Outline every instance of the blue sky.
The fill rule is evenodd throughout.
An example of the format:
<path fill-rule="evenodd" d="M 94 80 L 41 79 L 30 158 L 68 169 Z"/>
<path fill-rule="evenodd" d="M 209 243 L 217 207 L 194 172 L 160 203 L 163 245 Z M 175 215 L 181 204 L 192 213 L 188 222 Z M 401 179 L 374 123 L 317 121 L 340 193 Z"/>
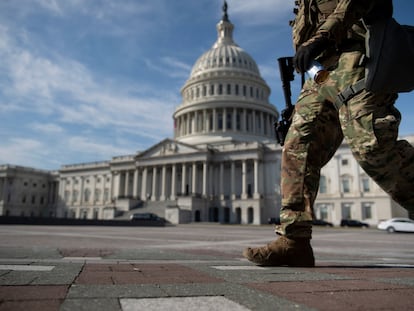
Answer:
<path fill-rule="evenodd" d="M 60 165 L 109 160 L 114 156 L 133 154 L 148 148 L 165 138 L 173 136 L 172 114 L 181 101 L 180 89 L 188 78 L 193 65 L 199 57 L 213 45 L 217 37 L 216 26 L 222 15 L 223 0 L 0 0 L 0 164 L 13 164 L 45 169 L 59 169 Z M 228 0 L 230 21 L 235 25 L 234 40 L 257 61 L 262 75 L 272 90 L 270 101 L 280 110 L 284 104 L 276 58 L 292 54 L 291 33 L 287 20 L 292 19 L 293 0 Z M 397 106 L 403 114 L 400 135 L 414 134 L 414 92 L 400 95 Z M 395 17 L 402 23 L 413 24 L 414 1 L 406 0 L 395 1 Z M 293 98 L 299 93 L 299 78 L 295 79 L 293 86 Z"/>

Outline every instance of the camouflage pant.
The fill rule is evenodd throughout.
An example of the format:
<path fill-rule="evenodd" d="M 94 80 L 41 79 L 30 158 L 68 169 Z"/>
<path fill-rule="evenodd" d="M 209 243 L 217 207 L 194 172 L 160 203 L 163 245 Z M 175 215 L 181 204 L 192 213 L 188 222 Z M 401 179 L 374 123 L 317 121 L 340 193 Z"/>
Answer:
<path fill-rule="evenodd" d="M 314 215 L 313 207 L 318 191 L 321 168 L 331 159 L 345 137 L 356 159 L 368 175 L 398 203 L 408 210 L 414 211 L 414 147 L 404 140 L 397 141 L 399 123 L 402 116 L 394 106 L 397 95 L 376 95 L 364 90 L 337 111 L 332 104 L 336 99 L 337 93 L 364 77 L 364 68 L 358 65 L 361 57 L 361 52 L 342 53 L 335 70 L 331 72 L 329 80 L 320 86 L 309 80 L 305 83 L 296 105 L 291 127 L 287 135 L 282 155 L 281 177 L 282 207 L 280 214 L 281 226 L 275 229 L 277 233 L 293 238 L 311 238 L 312 222 Z"/>

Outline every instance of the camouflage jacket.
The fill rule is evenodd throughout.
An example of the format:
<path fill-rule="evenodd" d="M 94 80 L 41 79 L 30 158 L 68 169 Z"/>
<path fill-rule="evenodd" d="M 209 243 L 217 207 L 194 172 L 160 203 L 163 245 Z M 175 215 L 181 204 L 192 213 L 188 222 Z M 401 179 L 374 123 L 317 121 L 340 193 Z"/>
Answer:
<path fill-rule="evenodd" d="M 364 41 L 366 31 L 362 22 L 362 18 L 369 21 L 384 16 L 392 15 L 392 0 L 300 0 L 296 2 L 299 6 L 296 12 L 296 17 L 292 24 L 293 26 L 293 42 L 295 48 L 305 42 L 318 33 L 322 33 L 332 39 L 339 46 L 349 40 L 358 40 Z"/>

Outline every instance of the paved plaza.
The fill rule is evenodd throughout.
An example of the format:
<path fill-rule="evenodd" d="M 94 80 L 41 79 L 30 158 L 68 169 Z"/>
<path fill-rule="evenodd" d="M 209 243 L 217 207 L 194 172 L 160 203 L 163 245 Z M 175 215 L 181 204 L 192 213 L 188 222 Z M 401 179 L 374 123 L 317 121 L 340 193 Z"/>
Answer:
<path fill-rule="evenodd" d="M 271 226 L 249 226 L 205 224 L 193 224 L 165 227 L 136 227 L 30 226 L 0 225 L 0 310 L 101 310 L 159 310 L 344 310 L 411 310 L 414 304 L 414 234 L 389 234 L 373 229 L 315 228 L 313 242 L 317 266 L 313 268 L 257 267 L 241 257 L 241 252 L 245 247 L 263 245 L 274 238 Z"/>

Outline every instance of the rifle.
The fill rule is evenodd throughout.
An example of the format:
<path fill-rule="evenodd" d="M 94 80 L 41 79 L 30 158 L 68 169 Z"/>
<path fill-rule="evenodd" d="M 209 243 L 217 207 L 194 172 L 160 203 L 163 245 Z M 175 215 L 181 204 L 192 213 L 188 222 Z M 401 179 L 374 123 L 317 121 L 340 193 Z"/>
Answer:
<path fill-rule="evenodd" d="M 284 144 L 285 138 L 292 121 L 291 120 L 292 115 L 294 110 L 294 106 L 291 101 L 291 89 L 290 82 L 294 80 L 294 74 L 293 57 L 282 57 L 278 59 L 281 80 L 282 82 L 282 86 L 284 93 L 285 102 L 286 106 L 281 112 L 281 121 L 276 121 L 274 124 L 274 128 L 276 136 L 277 141 L 282 147 Z"/>

